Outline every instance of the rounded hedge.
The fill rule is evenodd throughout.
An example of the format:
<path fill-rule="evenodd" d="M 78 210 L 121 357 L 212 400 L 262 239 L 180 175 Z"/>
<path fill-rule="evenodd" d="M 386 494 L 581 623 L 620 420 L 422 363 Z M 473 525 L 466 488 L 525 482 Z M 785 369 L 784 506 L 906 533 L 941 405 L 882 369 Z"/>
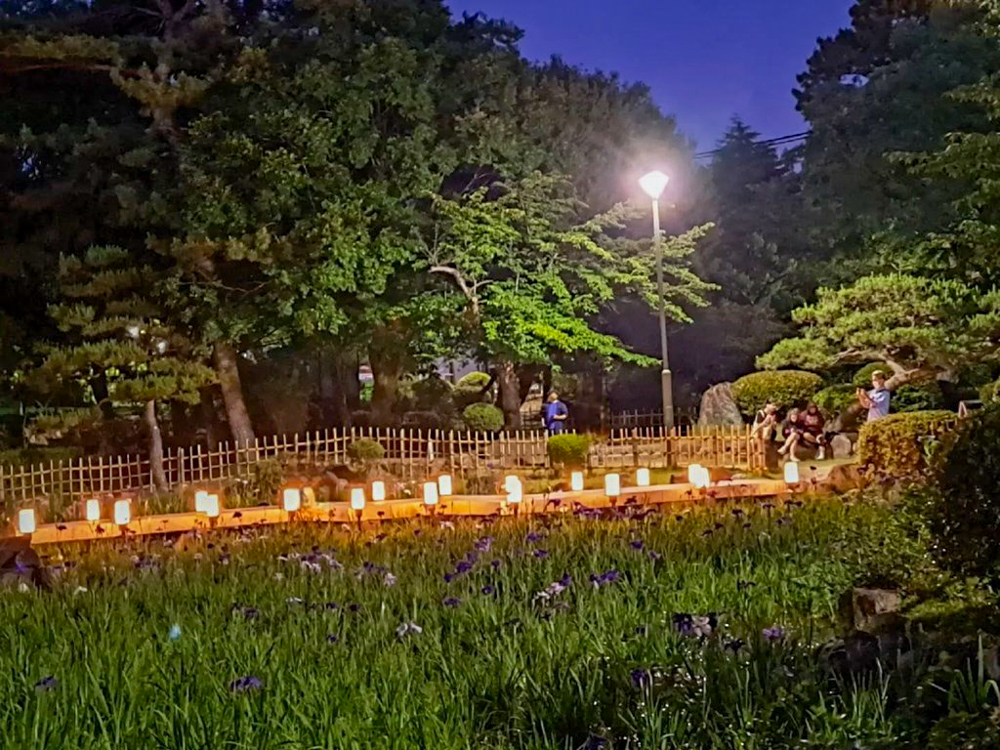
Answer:
<path fill-rule="evenodd" d="M 739 408 L 744 415 L 751 417 L 769 400 L 776 402 L 781 409 L 802 405 L 820 390 L 823 382 L 821 376 L 809 372 L 788 370 L 786 371 L 768 371 L 752 373 L 737 380 L 732 387 L 733 394 Z"/>
<path fill-rule="evenodd" d="M 489 400 L 489 393 L 482 393 L 491 379 L 489 373 L 479 372 L 471 372 L 459 379 L 452 391 L 452 397 L 456 405 L 461 409 L 478 402 L 485 402 Z"/>
<path fill-rule="evenodd" d="M 859 435 L 857 452 L 860 463 L 875 472 L 895 480 L 904 480 L 924 476 L 931 467 L 930 459 L 942 436 L 950 430 L 957 416 L 953 412 L 941 410 L 895 414 L 863 424 Z"/>
<path fill-rule="evenodd" d="M 547 445 L 549 457 L 552 464 L 562 466 L 574 468 L 582 468 L 587 465 L 590 443 L 590 436 L 575 434 L 561 434 L 548 437 Z"/>
<path fill-rule="evenodd" d="M 832 418 L 840 414 L 851 405 L 857 403 L 856 387 L 849 384 L 838 384 L 822 389 L 813 395 L 812 399 L 824 413 Z"/>
<path fill-rule="evenodd" d="M 385 450 L 381 443 L 375 440 L 366 438 L 362 438 L 353 441 L 348 447 L 347 451 L 350 458 L 357 462 L 363 463 L 380 461 L 385 457 Z"/>
<path fill-rule="evenodd" d="M 937 487 L 929 504 L 929 525 L 935 537 L 936 551 L 943 563 L 968 575 L 984 576 L 995 582 L 1000 580 L 1000 505 L 1000 406 L 991 406 L 962 421 L 943 453 L 938 466 Z"/>
<path fill-rule="evenodd" d="M 485 403 L 473 403 L 463 410 L 463 422 L 468 429 L 473 431 L 494 432 L 502 429 L 504 425 L 504 413 L 494 405 Z"/>

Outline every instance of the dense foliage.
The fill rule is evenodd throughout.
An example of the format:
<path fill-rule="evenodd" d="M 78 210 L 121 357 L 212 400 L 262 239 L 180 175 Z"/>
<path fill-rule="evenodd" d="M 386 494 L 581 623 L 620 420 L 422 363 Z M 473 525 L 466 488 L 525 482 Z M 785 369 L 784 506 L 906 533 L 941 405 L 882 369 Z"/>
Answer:
<path fill-rule="evenodd" d="M 466 407 L 462 413 L 462 420 L 466 428 L 473 431 L 492 432 L 498 431 L 504 427 L 504 414 L 502 410 L 492 404 L 482 403 L 474 403 Z"/>
<path fill-rule="evenodd" d="M 860 431 L 857 450 L 859 462 L 870 471 L 881 475 L 891 480 L 916 479 L 926 475 L 933 467 L 933 460 L 937 446 L 943 436 L 954 427 L 955 416 L 953 412 L 943 411 L 926 411 L 895 414 L 864 424 Z"/>
<path fill-rule="evenodd" d="M 794 406 L 801 407 L 822 387 L 822 378 L 814 373 L 790 370 L 752 373 L 737 380 L 732 387 L 734 397 L 742 413 L 750 418 L 769 401 L 773 401 L 783 410 Z"/>
<path fill-rule="evenodd" d="M 582 434 L 561 434 L 548 437 L 547 447 L 550 460 L 554 465 L 575 468 L 582 468 L 587 467 L 590 444 L 590 437 Z"/>

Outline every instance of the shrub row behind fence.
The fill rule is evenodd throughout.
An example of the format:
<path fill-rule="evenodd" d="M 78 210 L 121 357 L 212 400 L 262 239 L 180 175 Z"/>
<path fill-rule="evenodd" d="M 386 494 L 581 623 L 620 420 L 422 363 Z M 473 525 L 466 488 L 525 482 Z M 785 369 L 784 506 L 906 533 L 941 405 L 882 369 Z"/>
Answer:
<path fill-rule="evenodd" d="M 362 439 L 379 441 L 385 452 L 381 463 L 401 480 L 416 480 L 435 472 L 447 472 L 464 477 L 511 470 L 549 469 L 546 432 L 538 431 L 475 433 L 450 430 L 367 429 L 329 430 L 261 438 L 243 447 L 224 442 L 213 450 L 200 446 L 166 450 L 164 464 L 168 488 L 173 491 L 190 484 L 218 482 L 250 476 L 254 467 L 264 461 L 279 461 L 292 471 L 334 467 L 350 464 L 350 444 Z M 638 467 L 661 468 L 694 464 L 758 471 L 764 467 L 763 445 L 745 427 L 677 428 L 667 431 L 658 427 L 614 431 L 609 437 L 596 439 L 589 448 L 588 461 L 592 469 L 605 469 Z M 153 490 L 149 457 L 134 455 L 95 456 L 23 466 L 0 466 L 0 502 L 8 503 L 55 496 L 66 502 L 97 494 Z"/>

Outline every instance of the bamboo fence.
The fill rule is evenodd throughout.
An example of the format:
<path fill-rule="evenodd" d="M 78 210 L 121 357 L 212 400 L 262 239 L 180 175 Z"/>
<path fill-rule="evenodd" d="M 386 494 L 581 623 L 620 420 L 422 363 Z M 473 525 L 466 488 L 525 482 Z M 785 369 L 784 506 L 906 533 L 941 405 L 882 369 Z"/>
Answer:
<path fill-rule="evenodd" d="M 372 439 L 385 448 L 384 466 L 401 480 L 412 481 L 439 471 L 465 477 L 514 470 L 544 469 L 550 467 L 545 431 L 486 433 L 438 430 L 359 428 L 265 437 L 244 446 L 221 442 L 214 450 L 201 446 L 165 450 L 164 465 L 168 489 L 251 477 L 263 461 L 278 461 L 288 473 L 330 469 L 349 464 L 349 446 L 358 439 Z M 709 467 L 725 467 L 754 471 L 765 467 L 762 441 L 751 437 L 749 427 L 680 427 L 667 431 L 658 426 L 613 431 L 608 437 L 595 439 L 590 448 L 589 462 L 592 469 L 639 467 L 662 468 L 699 464 Z M 24 466 L 0 466 L 0 503 L 59 497 L 64 503 L 99 494 L 137 492 L 154 489 L 149 459 L 141 455 L 96 456 Z"/>

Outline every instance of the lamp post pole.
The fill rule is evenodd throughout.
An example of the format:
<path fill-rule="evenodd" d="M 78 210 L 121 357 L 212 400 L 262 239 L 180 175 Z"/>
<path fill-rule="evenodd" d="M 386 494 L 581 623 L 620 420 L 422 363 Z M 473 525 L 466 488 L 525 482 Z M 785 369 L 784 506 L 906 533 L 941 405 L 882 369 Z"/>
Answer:
<path fill-rule="evenodd" d="M 661 373 L 661 390 L 664 428 L 668 430 L 674 426 L 674 413 L 672 387 L 672 375 L 669 364 L 663 277 L 663 255 L 658 198 L 653 197 L 652 203 L 657 284 L 658 307 L 662 366 Z"/>

